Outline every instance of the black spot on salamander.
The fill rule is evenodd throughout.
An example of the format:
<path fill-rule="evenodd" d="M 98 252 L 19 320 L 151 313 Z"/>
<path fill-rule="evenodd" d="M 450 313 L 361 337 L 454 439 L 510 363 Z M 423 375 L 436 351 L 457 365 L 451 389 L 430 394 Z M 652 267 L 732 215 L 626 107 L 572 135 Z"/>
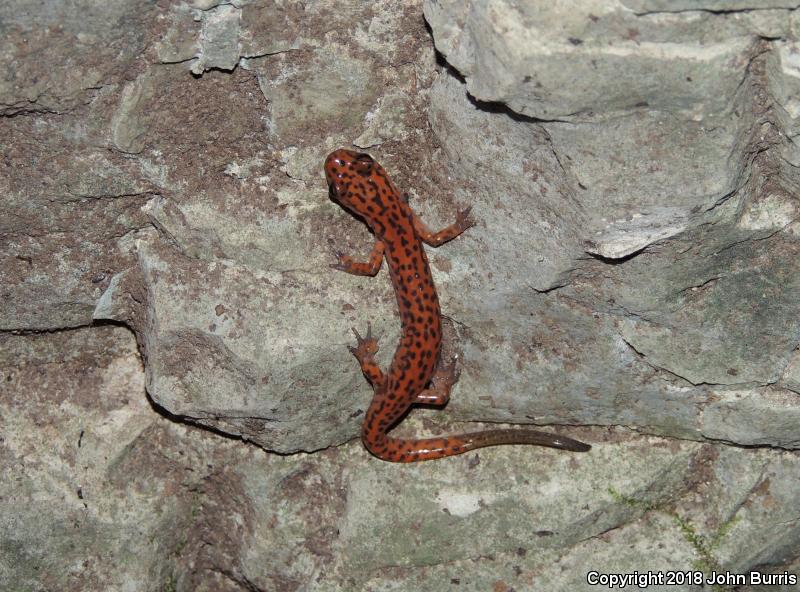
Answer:
<path fill-rule="evenodd" d="M 400 242 L 401 246 L 406 247 L 409 245 L 409 242 L 404 235 L 400 237 Z"/>

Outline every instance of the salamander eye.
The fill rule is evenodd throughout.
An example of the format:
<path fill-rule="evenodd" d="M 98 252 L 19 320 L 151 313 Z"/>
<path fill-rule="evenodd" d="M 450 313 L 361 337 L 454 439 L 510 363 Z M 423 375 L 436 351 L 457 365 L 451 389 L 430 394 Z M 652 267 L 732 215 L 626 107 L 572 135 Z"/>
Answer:
<path fill-rule="evenodd" d="M 355 156 L 355 159 L 353 165 L 356 171 L 357 172 L 362 175 L 369 175 L 371 172 L 375 163 L 371 156 L 365 153 L 360 153 Z"/>

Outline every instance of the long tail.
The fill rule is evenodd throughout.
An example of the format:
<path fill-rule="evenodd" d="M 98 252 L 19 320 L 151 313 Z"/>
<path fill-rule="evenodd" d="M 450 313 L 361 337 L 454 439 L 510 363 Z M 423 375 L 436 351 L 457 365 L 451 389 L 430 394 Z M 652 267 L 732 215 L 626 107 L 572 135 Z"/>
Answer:
<path fill-rule="evenodd" d="M 369 451 L 380 459 L 393 462 L 413 462 L 438 459 L 459 454 L 479 448 L 501 445 L 538 445 L 576 452 L 588 452 L 592 446 L 576 440 L 555 434 L 527 429 L 497 429 L 446 437 L 423 439 L 406 439 L 392 438 L 384 434 L 371 437 L 364 432 L 362 440 Z"/>

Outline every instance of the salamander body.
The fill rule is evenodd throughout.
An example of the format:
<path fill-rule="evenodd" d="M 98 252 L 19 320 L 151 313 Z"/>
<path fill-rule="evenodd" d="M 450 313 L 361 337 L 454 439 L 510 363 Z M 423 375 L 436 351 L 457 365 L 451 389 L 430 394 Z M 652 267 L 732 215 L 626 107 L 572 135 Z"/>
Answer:
<path fill-rule="evenodd" d="M 590 446 L 563 436 L 526 429 L 499 429 L 443 437 L 419 439 L 392 438 L 388 433 L 414 404 L 446 405 L 451 389 L 458 379 L 454 361 L 446 364 L 441 361 L 442 328 L 440 307 L 423 243 L 436 247 L 456 237 L 474 224 L 469 208 L 458 211 L 454 223 L 437 232 L 432 232 L 412 211 L 405 196 L 398 191 L 382 167 L 366 154 L 339 148 L 326 158 L 324 167 L 331 199 L 364 221 L 375 235 L 375 243 L 367 262 L 359 262 L 340 252 L 335 253 L 339 261 L 331 266 L 351 274 L 375 276 L 385 257 L 395 292 L 402 325 L 402 334 L 388 372 L 384 374 L 373 358 L 379 347 L 369 326 L 364 338 L 353 328 L 358 344 L 350 348 L 374 390 L 374 397 L 367 411 L 362 429 L 362 442 L 371 453 L 385 461 L 410 462 L 442 458 L 482 447 L 504 444 L 534 444 L 574 451 L 588 451 Z"/>

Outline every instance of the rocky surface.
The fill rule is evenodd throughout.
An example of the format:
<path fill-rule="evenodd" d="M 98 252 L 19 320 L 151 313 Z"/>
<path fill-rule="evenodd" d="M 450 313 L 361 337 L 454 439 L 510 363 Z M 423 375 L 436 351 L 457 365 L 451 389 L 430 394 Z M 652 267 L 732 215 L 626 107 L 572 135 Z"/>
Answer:
<path fill-rule="evenodd" d="M 460 1 L 300 2 L 257 1 L 165 3 L 84 0 L 32 6 L 0 2 L 0 255 L 3 300 L 0 309 L 0 506 L 0 588 L 14 590 L 469 590 L 584 589 L 587 572 L 619 573 L 690 569 L 797 573 L 800 551 L 796 488 L 800 457 L 800 360 L 797 118 L 800 114 L 798 11 L 792 3 L 634 1 L 561 4 Z M 459 354 L 462 377 L 445 412 L 417 412 L 403 432 L 422 435 L 476 427 L 446 420 L 550 424 L 595 446 L 587 456 L 509 446 L 410 468 L 379 462 L 353 440 L 371 393 L 346 347 L 369 319 L 382 335 L 382 362 L 389 359 L 399 326 L 387 274 L 361 279 L 330 270 L 331 249 L 368 253 L 369 233 L 327 199 L 320 163 L 327 152 L 344 144 L 369 150 L 411 196 L 412 205 L 433 227 L 450 221 L 458 203 L 472 203 L 479 224 L 457 240 L 429 253 L 444 309 L 448 354 Z"/>
<path fill-rule="evenodd" d="M 623 573 L 678 569 L 796 571 L 798 546 L 796 479 L 800 458 L 794 453 L 637 436 L 621 428 L 580 433 L 595 446 L 591 454 L 574 456 L 550 450 L 514 447 L 489 449 L 443 461 L 409 466 L 377 462 L 356 442 L 315 454 L 271 455 L 258 448 L 158 415 L 145 398 L 142 368 L 133 335 L 122 327 L 105 326 L 36 335 L 4 335 L 0 340 L 1 377 L 0 412 L 3 416 L 0 542 L 0 584 L 7 590 L 388 590 L 451 589 L 465 590 L 584 589 L 588 572 Z M 431 429 L 417 420 L 411 430 Z"/>

